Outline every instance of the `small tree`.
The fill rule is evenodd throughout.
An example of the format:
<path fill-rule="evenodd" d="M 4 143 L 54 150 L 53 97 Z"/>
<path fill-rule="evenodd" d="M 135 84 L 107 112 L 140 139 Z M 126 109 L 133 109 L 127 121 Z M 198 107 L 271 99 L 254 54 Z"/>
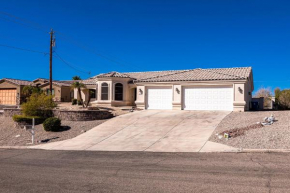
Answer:
<path fill-rule="evenodd" d="M 290 109 L 290 90 L 282 90 L 284 91 L 280 91 L 277 99 L 279 100 L 277 101 L 280 108 L 285 109 Z"/>
<path fill-rule="evenodd" d="M 26 116 L 35 116 L 48 117 L 52 115 L 52 109 L 56 107 L 57 106 L 55 102 L 53 102 L 52 97 L 53 96 L 48 95 L 48 96 L 43 93 L 42 94 L 38 94 L 34 93 L 28 98 L 27 102 L 22 105 L 22 113 Z"/>
<path fill-rule="evenodd" d="M 255 93 L 254 97 L 258 98 L 263 97 L 264 99 L 264 107 L 268 107 L 270 105 L 272 93 L 270 88 L 261 88 Z"/>
<path fill-rule="evenodd" d="M 71 87 L 72 89 L 76 89 L 78 90 L 78 94 L 80 98 L 80 100 L 82 104 L 83 107 L 85 107 L 82 97 L 81 93 L 81 89 L 86 89 L 86 86 L 82 83 L 80 81 L 76 81 L 72 83 Z M 75 76 L 74 75 L 73 80 L 80 80 L 82 79 L 78 76 Z"/>
<path fill-rule="evenodd" d="M 38 87 L 33 86 L 29 85 L 25 86 L 24 86 L 22 90 L 22 94 L 26 96 L 26 98 L 31 96 L 31 95 L 35 93 L 35 94 L 39 94 L 43 93 L 43 90 L 42 90 Z"/>

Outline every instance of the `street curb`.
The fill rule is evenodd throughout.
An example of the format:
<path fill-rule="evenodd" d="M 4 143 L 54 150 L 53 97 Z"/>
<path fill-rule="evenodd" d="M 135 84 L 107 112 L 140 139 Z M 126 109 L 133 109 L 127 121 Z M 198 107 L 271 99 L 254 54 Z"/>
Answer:
<path fill-rule="evenodd" d="M 0 146 L 0 149 L 32 149 L 30 147 L 32 146 Z"/>
<path fill-rule="evenodd" d="M 238 150 L 234 150 L 226 151 L 227 150 L 221 151 L 217 151 L 195 152 L 191 152 L 194 153 L 290 153 L 290 149 L 236 149 Z M 51 150 L 49 149 L 43 149 L 32 146 L 0 146 L 0 149 L 23 149 L 38 150 L 36 149 L 43 150 Z M 181 153 L 179 152 L 171 152 L 174 153 Z M 67 151 L 65 150 L 58 150 L 61 151 Z M 88 150 L 84 150 L 82 151 L 86 151 Z M 162 153 L 161 151 L 160 153 Z"/>
<path fill-rule="evenodd" d="M 242 153 L 290 153 L 290 149 L 243 149 L 238 152 Z"/>

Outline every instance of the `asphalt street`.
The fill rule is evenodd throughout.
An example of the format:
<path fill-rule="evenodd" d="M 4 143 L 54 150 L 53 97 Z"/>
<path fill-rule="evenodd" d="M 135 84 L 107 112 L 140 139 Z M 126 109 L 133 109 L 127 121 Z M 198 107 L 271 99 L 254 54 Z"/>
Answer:
<path fill-rule="evenodd" d="M 286 153 L 163 153 L 141 152 L 105 152 L 83 151 L 60 151 L 0 149 L 0 192 L 135 192 L 229 192 L 253 192 L 257 193 L 262 192 L 290 192 L 290 154 Z"/>

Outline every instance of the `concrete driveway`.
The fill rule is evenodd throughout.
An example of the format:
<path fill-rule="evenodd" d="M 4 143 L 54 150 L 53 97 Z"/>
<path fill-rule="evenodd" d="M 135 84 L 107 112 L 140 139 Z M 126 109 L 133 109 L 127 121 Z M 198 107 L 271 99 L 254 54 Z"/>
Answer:
<path fill-rule="evenodd" d="M 31 148 L 36 148 L 56 150 L 85 150 L 108 151 L 142 151 L 165 152 L 197 152 L 201 151 L 211 134 L 223 118 L 231 112 L 225 111 L 197 111 L 151 110 L 142 111 L 126 114 L 109 120 L 85 133 L 75 138 L 63 141 L 40 145 L 34 146 Z M 217 144 L 211 144 L 210 147 Z"/>

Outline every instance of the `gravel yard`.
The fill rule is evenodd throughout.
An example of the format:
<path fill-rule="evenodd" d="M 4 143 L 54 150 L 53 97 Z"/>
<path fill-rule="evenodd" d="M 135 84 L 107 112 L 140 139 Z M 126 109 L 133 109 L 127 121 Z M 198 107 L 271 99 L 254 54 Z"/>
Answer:
<path fill-rule="evenodd" d="M 57 132 L 48 132 L 44 131 L 42 124 L 35 127 L 35 140 L 39 145 L 39 141 L 43 141 L 45 143 L 59 141 L 72 138 L 82 134 L 82 132 L 87 131 L 102 123 L 107 120 L 96 120 L 94 121 L 62 121 L 63 131 Z M 0 146 L 24 146 L 31 142 L 31 134 L 23 129 L 16 127 L 14 121 L 10 118 L 0 117 Z"/>
<path fill-rule="evenodd" d="M 224 144 L 238 148 L 257 149 L 290 149 L 290 126 L 289 122 L 290 118 L 290 111 L 258 111 L 256 112 L 232 112 L 225 118 L 221 122 L 213 133 L 209 140 L 215 142 Z M 245 134 L 237 137 L 226 140 L 225 138 L 219 139 L 215 134 L 231 129 L 240 128 L 244 128 L 263 121 L 263 118 L 271 116 L 272 113 L 277 121 L 273 123 L 273 125 L 266 126 L 259 128 L 251 129 L 245 132 Z"/>
<path fill-rule="evenodd" d="M 48 132 L 44 131 L 42 124 L 36 126 L 35 131 L 35 144 L 46 143 L 64 140 L 68 139 L 73 138 L 81 134 L 85 131 L 87 131 L 93 128 L 106 121 L 107 120 L 96 120 L 92 121 L 62 121 L 63 131 L 57 132 Z M 31 142 L 31 134 L 23 129 L 16 127 L 14 122 L 11 118 L 7 118 L 0 116 L 0 146 L 24 146 Z M 114 116 L 118 116 L 124 114 L 129 113 L 130 107 L 112 107 L 108 108 L 104 107 L 100 107 L 100 109 L 104 109 L 108 110 L 112 112 Z M 70 103 L 64 103 L 66 104 L 60 107 L 63 107 L 59 109 L 68 109 Z M 74 105 L 73 108 L 77 109 Z"/>

